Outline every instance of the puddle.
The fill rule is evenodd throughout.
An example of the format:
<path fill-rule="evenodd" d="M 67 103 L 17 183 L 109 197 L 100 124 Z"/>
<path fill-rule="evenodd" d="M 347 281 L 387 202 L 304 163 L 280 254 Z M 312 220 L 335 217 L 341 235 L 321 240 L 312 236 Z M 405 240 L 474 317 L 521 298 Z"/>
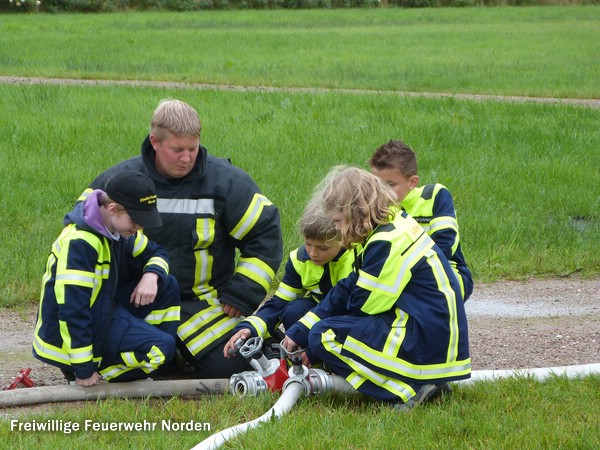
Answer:
<path fill-rule="evenodd" d="M 591 304 L 587 305 L 575 305 L 558 301 L 536 301 L 524 303 L 516 302 L 492 300 L 488 298 L 479 300 L 475 298 L 470 298 L 465 305 L 465 308 L 468 316 L 480 315 L 491 316 L 516 317 L 540 317 L 563 316 L 594 314 L 600 313 L 600 306 Z"/>

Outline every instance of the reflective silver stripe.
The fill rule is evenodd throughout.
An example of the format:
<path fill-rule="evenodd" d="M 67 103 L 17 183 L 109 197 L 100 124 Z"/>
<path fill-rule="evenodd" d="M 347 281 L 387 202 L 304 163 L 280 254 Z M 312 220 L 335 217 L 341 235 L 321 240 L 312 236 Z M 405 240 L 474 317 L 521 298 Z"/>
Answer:
<path fill-rule="evenodd" d="M 166 198 L 158 198 L 157 203 L 157 207 L 160 213 L 185 214 L 215 214 L 214 199 L 188 199 Z"/>
<path fill-rule="evenodd" d="M 38 355 L 47 357 L 49 359 L 55 360 L 61 362 L 65 364 L 70 365 L 70 361 L 67 355 L 60 351 L 55 347 L 45 343 L 41 340 L 39 336 L 35 335 L 33 341 L 33 345 Z"/>
<path fill-rule="evenodd" d="M 169 308 L 161 310 L 155 310 L 148 314 L 144 319 L 145 322 L 155 325 L 165 322 L 170 321 L 180 321 L 180 306 L 174 306 Z"/>
<path fill-rule="evenodd" d="M 263 337 L 266 334 L 267 330 L 266 324 L 260 317 L 256 316 L 251 316 L 246 318 L 246 320 L 250 325 L 254 327 L 259 337 Z"/>
<path fill-rule="evenodd" d="M 335 333 L 331 330 L 329 330 L 321 335 L 321 342 L 325 350 L 333 354 L 354 370 L 359 377 L 363 377 L 382 388 L 402 397 L 405 400 L 415 395 L 414 391 L 407 383 L 384 376 L 365 366 L 359 362 L 350 358 L 341 355 L 341 351 L 342 345 L 335 341 Z M 351 385 L 357 387 L 356 380 L 354 377 Z M 342 347 L 347 348 L 347 340 Z"/>
<path fill-rule="evenodd" d="M 150 373 L 160 366 L 165 360 L 164 355 L 157 346 L 153 346 L 147 354 L 148 360 L 137 361 L 134 352 L 122 352 L 120 355 L 124 363 L 115 365 L 103 369 L 99 372 L 107 381 L 134 369 L 139 369 L 146 373 Z"/>
<path fill-rule="evenodd" d="M 144 268 L 144 269 L 151 265 L 155 265 L 161 268 L 168 274 L 169 272 L 169 266 L 165 259 L 160 257 L 152 257 L 148 262 Z"/>
<path fill-rule="evenodd" d="M 364 276 L 364 272 L 361 271 L 356 284 L 361 284 L 375 290 L 375 289 L 386 292 L 393 296 L 397 295 L 403 279 L 403 274 L 407 272 L 416 262 L 422 258 L 424 250 L 433 246 L 433 242 L 429 238 L 423 239 L 424 235 L 423 235 L 417 245 L 403 261 L 401 266 L 397 272 L 397 277 L 392 287 L 387 284 L 377 282 L 373 279 Z"/>
<path fill-rule="evenodd" d="M 272 204 L 267 198 L 260 194 L 256 194 L 251 205 L 252 210 L 246 212 L 242 218 L 243 222 L 238 224 L 234 229 L 235 231 L 232 235 L 234 238 L 239 240 L 243 238 L 252 227 L 260 215 L 261 212 L 264 207 Z"/>
<path fill-rule="evenodd" d="M 284 300 L 289 301 L 299 298 L 301 294 L 301 290 L 296 290 L 292 291 L 291 289 L 288 289 L 286 285 L 280 284 L 276 291 L 275 296 L 276 296 Z"/>
<path fill-rule="evenodd" d="M 198 353 L 214 340 L 215 337 L 219 337 L 232 328 L 242 319 L 238 318 L 229 318 L 228 316 L 227 320 L 222 321 L 219 326 L 207 329 L 196 338 L 190 341 L 187 345 L 190 352 L 194 355 Z"/>
<path fill-rule="evenodd" d="M 389 354 L 393 355 L 397 355 L 400 349 L 402 343 L 405 336 L 406 330 L 405 325 L 408 320 L 409 316 L 404 311 L 399 308 L 396 308 L 396 318 L 392 324 L 392 328 L 393 332 L 389 334 L 384 347 L 384 351 Z"/>
<path fill-rule="evenodd" d="M 87 284 L 91 284 L 93 285 L 96 280 L 96 278 L 92 276 L 87 276 L 79 275 L 72 273 L 60 273 L 62 274 L 57 274 L 56 279 L 57 283 L 58 281 L 62 282 L 75 281 Z"/>
<path fill-rule="evenodd" d="M 148 240 L 146 236 L 141 233 L 138 232 L 134 243 L 133 254 L 135 256 L 137 256 L 146 246 L 148 242 Z"/>
<path fill-rule="evenodd" d="M 215 220 L 211 218 L 196 218 L 196 233 L 198 240 L 194 247 L 194 256 L 195 260 L 194 273 L 194 280 L 193 289 L 196 296 L 201 297 L 215 289 L 210 285 L 211 278 L 210 269 L 213 263 L 213 257 L 208 249 L 215 237 Z"/>
<path fill-rule="evenodd" d="M 355 372 L 353 372 L 345 378 L 355 389 L 357 389 L 363 384 L 366 379 Z"/>
<path fill-rule="evenodd" d="M 185 322 L 179 326 L 177 333 L 181 340 L 184 340 L 196 331 L 202 327 L 202 325 L 211 321 L 216 317 L 223 314 L 220 304 L 209 307 L 200 313 L 193 316 Z"/>
<path fill-rule="evenodd" d="M 436 219 L 431 222 L 430 229 L 430 233 L 427 234 L 432 234 L 441 229 L 451 229 L 458 230 L 457 220 L 450 217 L 448 217 L 441 220 Z"/>
<path fill-rule="evenodd" d="M 309 311 L 309 312 L 304 315 L 299 321 L 301 323 L 309 329 L 311 329 L 313 325 L 314 325 L 321 320 L 317 315 Z"/>
<path fill-rule="evenodd" d="M 470 370 L 471 365 L 469 361 L 459 365 L 434 364 L 430 365 L 412 365 L 394 356 L 388 356 L 370 348 L 364 344 L 349 336 L 344 343 L 344 348 L 348 351 L 376 366 L 384 368 L 407 377 L 414 378 L 419 380 L 433 378 L 439 378 L 439 375 L 449 376 Z"/>
<path fill-rule="evenodd" d="M 200 249 L 195 251 L 196 266 L 195 275 L 195 282 L 194 291 L 197 296 L 201 296 L 215 289 L 211 286 L 207 283 L 209 277 L 208 273 L 209 261 L 212 261 L 210 254 L 206 249 Z"/>
<path fill-rule="evenodd" d="M 266 290 L 268 290 L 270 286 L 273 279 L 273 275 L 271 272 L 267 272 L 262 266 L 265 263 L 255 258 L 250 259 L 240 259 L 237 266 L 236 271 L 241 273 L 247 276 L 244 270 L 257 276 L 255 277 L 248 277 L 251 279 L 261 285 Z M 255 260 L 261 263 L 261 265 L 251 262 Z"/>
<path fill-rule="evenodd" d="M 81 350 L 77 351 L 72 349 L 73 350 L 68 351 L 68 355 L 70 360 L 76 360 L 74 361 L 79 362 L 83 361 L 84 362 L 92 359 L 93 353 L 92 349 L 87 350 Z"/>
<path fill-rule="evenodd" d="M 459 330 L 456 306 L 456 295 L 450 285 L 449 280 L 440 260 L 436 255 L 436 253 L 432 251 L 432 253 L 428 259 L 428 263 L 432 268 L 439 287 L 441 292 L 445 294 L 449 312 L 449 323 L 450 331 L 447 356 L 447 362 L 451 362 L 455 361 L 458 355 Z M 455 275 L 454 271 L 451 273 Z"/>

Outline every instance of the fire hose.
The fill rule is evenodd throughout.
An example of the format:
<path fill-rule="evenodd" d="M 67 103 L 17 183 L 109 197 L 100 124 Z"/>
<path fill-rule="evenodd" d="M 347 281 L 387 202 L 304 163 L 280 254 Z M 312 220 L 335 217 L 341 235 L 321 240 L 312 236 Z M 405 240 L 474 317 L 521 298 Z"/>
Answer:
<path fill-rule="evenodd" d="M 33 387 L 34 388 L 0 391 L 0 408 L 4 407 L 21 406 L 44 403 L 66 402 L 88 400 L 96 400 L 112 398 L 142 398 L 151 396 L 160 397 L 170 397 L 175 396 L 190 397 L 209 394 L 224 394 L 229 387 L 229 379 L 197 379 L 191 380 L 139 381 L 116 383 L 103 383 L 89 387 L 84 387 L 76 385 Z"/>
<path fill-rule="evenodd" d="M 319 369 L 309 369 L 302 365 L 301 356 L 303 349 L 292 352 L 285 351 L 293 366 L 289 370 L 289 377 L 282 386 L 282 395 L 274 405 L 266 413 L 254 420 L 231 427 L 214 434 L 192 448 L 192 450 L 211 450 L 220 448 L 227 441 L 274 418 L 278 418 L 291 410 L 302 395 L 307 396 L 332 391 L 348 393 L 353 393 L 357 391 L 343 378 L 336 375 L 331 375 Z M 256 394 L 270 386 L 270 390 L 277 390 L 277 386 L 268 383 L 262 384 L 256 384 L 256 377 L 249 372 L 245 372 L 232 376 L 229 390 L 234 394 L 247 395 L 247 393 Z M 248 348 L 242 347 L 239 352 L 245 356 L 249 354 L 253 355 L 255 360 L 263 363 L 261 370 L 265 370 L 264 361 L 253 349 L 248 353 Z M 262 338 L 260 341 L 250 342 L 250 348 L 255 347 L 258 343 L 262 344 Z M 269 377 L 273 377 L 274 371 Z"/>

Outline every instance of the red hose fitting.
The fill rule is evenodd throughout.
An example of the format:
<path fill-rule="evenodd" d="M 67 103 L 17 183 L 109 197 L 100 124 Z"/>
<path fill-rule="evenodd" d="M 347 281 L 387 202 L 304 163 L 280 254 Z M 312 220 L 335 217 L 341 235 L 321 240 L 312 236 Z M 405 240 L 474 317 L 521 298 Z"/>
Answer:
<path fill-rule="evenodd" d="M 16 388 L 19 384 L 23 384 L 26 387 L 33 387 L 34 383 L 28 376 L 31 371 L 31 367 L 26 369 L 21 369 L 19 373 L 15 378 L 13 382 L 10 384 L 6 390 L 11 390 Z"/>

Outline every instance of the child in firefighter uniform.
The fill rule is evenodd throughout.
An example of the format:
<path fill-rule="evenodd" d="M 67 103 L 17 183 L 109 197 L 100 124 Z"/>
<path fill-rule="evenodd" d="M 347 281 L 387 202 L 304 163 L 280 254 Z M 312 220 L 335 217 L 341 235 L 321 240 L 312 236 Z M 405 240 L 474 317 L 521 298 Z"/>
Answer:
<path fill-rule="evenodd" d="M 376 175 L 392 188 L 397 195 L 400 202 L 400 206 L 420 224 L 436 243 L 449 261 L 454 271 L 457 275 L 464 301 L 469 298 L 473 290 L 473 282 L 471 273 L 467 265 L 461 248 L 459 228 L 452 195 L 446 187 L 438 183 L 418 187 L 419 179 L 417 172 L 417 159 L 414 151 L 403 142 L 398 140 L 392 140 L 377 148 L 368 162 L 371 168 L 371 172 Z"/>
<path fill-rule="evenodd" d="M 125 381 L 146 378 L 174 354 L 176 332 L 180 317 L 179 288 L 176 279 L 168 273 L 169 269 L 165 251 L 140 232 L 143 226 L 160 226 L 161 219 L 156 206 L 155 184 L 145 175 L 130 170 L 113 176 L 107 183 L 104 191 L 96 190 L 65 216 L 65 227 L 52 246 L 42 281 L 41 297 L 33 341 L 33 354 L 37 359 L 60 368 L 67 378 L 83 386 L 92 386 L 102 378 L 111 381 Z"/>
<path fill-rule="evenodd" d="M 447 381 L 469 378 L 471 371 L 465 310 L 458 281 L 448 261 L 439 248 L 418 223 L 398 207 L 396 194 L 376 176 L 359 168 L 336 168 L 326 178 L 316 196 L 321 199 L 325 211 L 334 221 L 341 235 L 343 245 L 348 248 L 360 243 L 363 247 L 357 258 L 357 270 L 336 285 L 318 305 L 287 331 L 283 345 L 289 352 L 305 347 L 308 360 L 313 364 L 321 360 L 361 392 L 380 400 L 390 402 L 395 408 L 404 409 L 424 402 L 448 388 Z"/>
<path fill-rule="evenodd" d="M 233 336 L 224 347 L 224 357 L 229 357 L 236 341 L 241 338 L 245 340 L 251 337 L 268 337 L 277 335 L 277 328 L 281 323 L 286 330 L 293 325 L 310 310 L 317 305 L 338 281 L 349 275 L 352 270 L 354 259 L 354 253 L 343 248 L 339 240 L 339 235 L 332 221 L 323 212 L 319 203 L 308 203 L 299 222 L 300 231 L 304 239 L 304 244 L 292 251 L 286 264 L 283 278 L 274 296 L 267 300 L 256 313 L 246 318 L 237 325 Z"/>

